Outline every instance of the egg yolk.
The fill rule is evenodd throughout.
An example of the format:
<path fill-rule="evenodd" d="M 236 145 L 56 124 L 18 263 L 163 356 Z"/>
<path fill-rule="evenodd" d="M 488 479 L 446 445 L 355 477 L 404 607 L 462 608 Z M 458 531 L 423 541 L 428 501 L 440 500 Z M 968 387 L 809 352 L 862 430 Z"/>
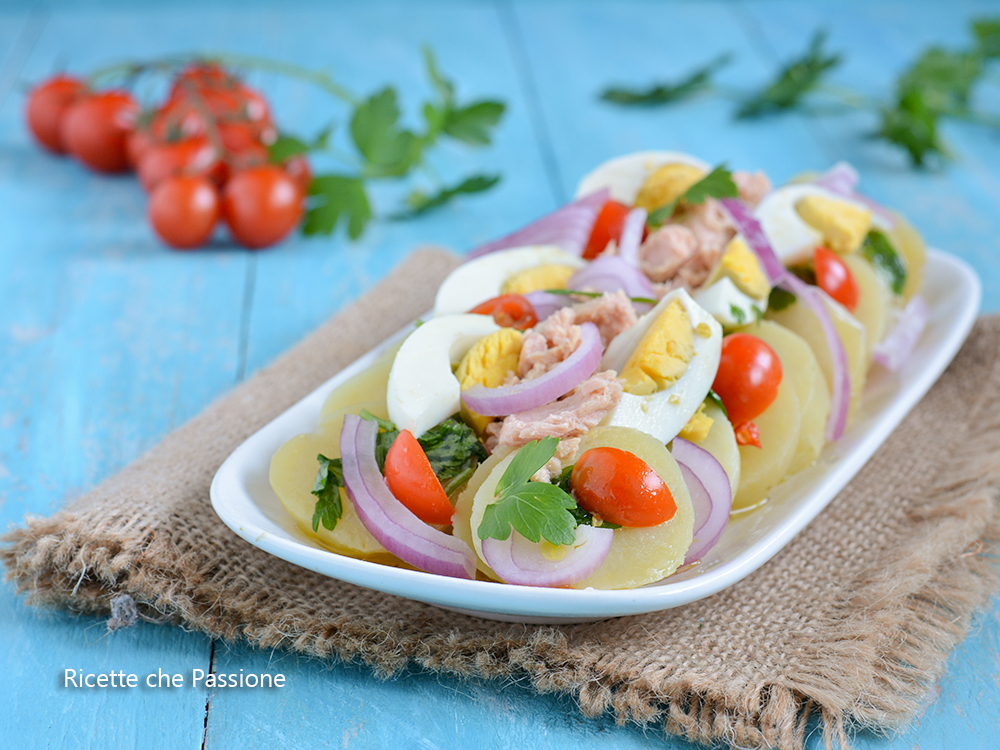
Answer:
<path fill-rule="evenodd" d="M 825 244 L 831 249 L 840 253 L 854 252 L 860 248 L 872 225 L 872 214 L 868 209 L 845 202 L 821 196 L 807 196 L 796 203 L 796 210 L 802 219 L 821 233 Z"/>
<path fill-rule="evenodd" d="M 544 264 L 517 272 L 507 279 L 501 287 L 502 294 L 527 294 L 534 291 L 553 289 L 565 289 L 570 278 L 578 270 L 572 266 L 561 264 Z"/>
<path fill-rule="evenodd" d="M 481 339 L 472 346 L 460 362 L 455 374 L 463 391 L 478 383 L 491 389 L 502 385 L 509 372 L 516 372 L 523 338 L 521 331 L 510 328 L 501 329 Z M 481 415 L 467 408 L 463 402 L 461 414 L 463 419 L 481 435 L 493 418 Z"/>
<path fill-rule="evenodd" d="M 706 438 L 714 423 L 714 419 L 704 413 L 705 407 L 704 401 L 692 416 L 688 422 L 680 432 L 678 436 L 686 440 L 697 443 L 700 442 Z"/>
<path fill-rule="evenodd" d="M 684 375 L 694 354 L 694 333 L 688 313 L 679 299 L 675 299 L 663 310 L 635 348 L 619 375 L 624 382 L 624 392 L 636 395 L 648 395 L 671 386 Z"/>
<path fill-rule="evenodd" d="M 727 247 L 720 261 L 716 276 L 724 276 L 729 278 L 741 292 L 755 299 L 760 300 L 766 299 L 770 293 L 771 288 L 756 256 L 740 236 L 732 240 Z"/>
<path fill-rule="evenodd" d="M 661 166 L 652 172 L 646 179 L 640 189 L 635 202 L 635 206 L 643 208 L 651 212 L 676 200 L 704 176 L 703 170 L 687 164 L 677 163 L 669 163 Z"/>

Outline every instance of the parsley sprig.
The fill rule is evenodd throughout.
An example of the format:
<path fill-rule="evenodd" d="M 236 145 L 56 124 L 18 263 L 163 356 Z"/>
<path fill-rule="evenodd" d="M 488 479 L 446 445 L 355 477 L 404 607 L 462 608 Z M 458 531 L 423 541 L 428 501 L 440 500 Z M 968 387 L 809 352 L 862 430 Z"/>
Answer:
<path fill-rule="evenodd" d="M 845 59 L 841 53 L 828 51 L 826 31 L 817 31 L 804 52 L 786 62 L 770 81 L 751 94 L 733 93 L 719 86 L 712 78 L 723 66 L 718 58 L 683 77 L 675 84 L 663 84 L 644 91 L 619 87 L 603 90 L 601 100 L 623 106 L 656 106 L 679 103 L 696 93 L 714 92 L 726 96 L 735 96 L 739 104 L 733 115 L 737 119 L 753 119 L 792 110 L 814 113 L 830 112 L 817 104 L 832 103 L 838 113 L 846 108 L 871 111 L 879 120 L 871 136 L 886 142 L 905 152 L 914 166 L 923 167 L 931 161 L 949 159 L 950 153 L 941 136 L 941 123 L 949 119 L 976 123 L 1000 131 L 1000 116 L 976 110 L 973 105 L 976 86 L 984 80 L 991 64 L 1000 58 L 1000 18 L 976 18 L 971 24 L 971 40 L 965 49 L 948 49 L 938 46 L 929 46 L 898 76 L 888 97 L 880 100 L 850 89 L 829 85 L 827 78 Z"/>
<path fill-rule="evenodd" d="M 652 211 L 647 218 L 646 224 L 652 229 L 659 227 L 668 221 L 680 206 L 701 204 L 708 198 L 738 197 L 738 189 L 729 170 L 723 164 L 716 167 L 701 179 L 686 190 L 683 194 L 673 201 Z"/>

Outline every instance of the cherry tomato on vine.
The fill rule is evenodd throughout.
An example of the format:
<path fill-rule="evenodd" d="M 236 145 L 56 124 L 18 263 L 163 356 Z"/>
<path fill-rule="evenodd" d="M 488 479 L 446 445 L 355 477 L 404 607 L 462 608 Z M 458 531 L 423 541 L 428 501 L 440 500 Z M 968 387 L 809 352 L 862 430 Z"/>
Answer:
<path fill-rule="evenodd" d="M 223 193 L 223 214 L 232 233 L 239 243 L 249 248 L 256 249 L 273 245 L 286 237 L 298 223 L 303 213 L 304 194 L 299 184 L 279 166 L 269 164 L 235 171 L 229 179 Z"/>
<path fill-rule="evenodd" d="M 475 314 L 491 315 L 497 324 L 503 327 L 508 327 L 525 330 L 536 325 L 538 321 L 537 313 L 529 300 L 521 294 L 504 294 L 481 303 L 468 312 Z"/>
<path fill-rule="evenodd" d="M 745 333 L 735 333 L 723 338 L 720 362 L 712 388 L 721 399 L 726 409 L 729 420 L 734 425 L 740 425 L 756 418 L 776 399 L 783 374 L 781 361 L 771 347 L 759 338 Z"/>
<path fill-rule="evenodd" d="M 611 447 L 597 447 L 584 452 L 577 461 L 570 476 L 570 487 L 580 506 L 602 520 L 626 527 L 648 527 L 658 525 L 672 518 L 676 512 L 676 503 L 667 485 L 651 466 L 631 452 Z"/>
<path fill-rule="evenodd" d="M 59 154 L 66 153 L 67 150 L 60 133 L 61 123 L 66 113 L 75 102 L 87 94 L 88 89 L 81 79 L 65 75 L 57 75 L 41 83 L 30 91 L 27 103 L 26 116 L 29 127 L 36 140 L 49 151 Z"/>
<path fill-rule="evenodd" d="M 625 219 L 631 209 L 627 206 L 615 201 L 607 201 L 599 213 L 582 257 L 589 260 L 597 257 L 606 247 L 611 240 L 619 241 L 620 239 Z M 643 240 L 647 235 L 647 231 L 644 227 Z"/>
<path fill-rule="evenodd" d="M 129 163 L 133 169 L 137 169 L 144 155 L 158 142 L 153 136 L 151 130 L 147 127 L 140 126 L 130 131 L 126 138 L 126 152 Z"/>
<path fill-rule="evenodd" d="M 397 499 L 425 523 L 436 524 L 451 524 L 453 508 L 422 447 L 409 430 L 401 430 L 386 455 L 384 476 L 387 486 Z"/>
<path fill-rule="evenodd" d="M 138 116 L 139 109 L 134 99 L 128 93 L 120 91 L 108 91 L 87 96 L 79 100 L 70 107 L 61 121 L 60 136 L 69 153 L 91 168 L 104 172 L 118 172 L 127 170 L 129 166 L 126 139 Z"/>
<path fill-rule="evenodd" d="M 299 184 L 302 189 L 304 194 L 308 195 L 309 188 L 312 180 L 312 171 L 308 160 L 305 155 L 300 154 L 290 158 L 284 162 L 283 167 L 288 174 Z"/>
<path fill-rule="evenodd" d="M 150 146 L 140 160 L 137 171 L 139 179 L 146 190 L 150 191 L 165 177 L 181 174 L 190 175 L 205 175 L 216 180 L 219 173 L 220 162 L 214 149 L 205 137 L 196 137 L 180 141 L 163 143 Z"/>
<path fill-rule="evenodd" d="M 814 256 L 814 261 L 817 284 L 821 289 L 851 312 L 855 311 L 859 302 L 860 294 L 859 286 L 851 270 L 836 253 L 824 247 L 817 247 Z"/>
<path fill-rule="evenodd" d="M 207 177 L 175 175 L 167 177 L 160 182 L 151 193 L 148 214 L 151 225 L 157 234 L 166 244 L 179 249 L 190 249 L 204 244 L 210 237 L 220 214 L 220 202 L 217 189 Z"/>

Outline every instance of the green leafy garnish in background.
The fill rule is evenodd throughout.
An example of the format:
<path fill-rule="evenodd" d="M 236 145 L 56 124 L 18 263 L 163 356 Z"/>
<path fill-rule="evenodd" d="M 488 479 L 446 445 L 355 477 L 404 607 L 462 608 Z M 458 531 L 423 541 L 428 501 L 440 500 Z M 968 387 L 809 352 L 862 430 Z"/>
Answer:
<path fill-rule="evenodd" d="M 868 233 L 860 251 L 865 258 L 869 260 L 877 272 L 886 282 L 897 296 L 902 294 L 907 276 L 907 268 L 902 258 L 892 246 L 884 234 L 873 229 Z"/>
<path fill-rule="evenodd" d="M 677 103 L 697 92 L 716 92 L 741 102 L 734 113 L 735 119 L 752 119 L 791 110 L 816 113 L 829 112 L 831 108 L 813 105 L 833 104 L 837 111 L 856 109 L 866 110 L 878 117 L 878 125 L 870 135 L 904 151 L 914 166 L 923 167 L 932 159 L 947 159 L 951 157 L 940 135 L 941 120 L 951 119 L 975 123 L 1000 131 L 1000 116 L 975 110 L 972 105 L 976 86 L 984 80 L 989 64 L 1000 57 L 1000 18 L 978 18 L 971 23 L 971 43 L 966 49 L 952 50 L 933 45 L 921 52 L 914 62 L 899 74 L 888 99 L 878 99 L 848 88 L 830 85 L 825 79 L 843 60 L 843 55 L 825 50 L 826 33 L 820 30 L 815 33 L 807 49 L 782 67 L 770 82 L 753 94 L 739 94 L 718 86 L 713 80 L 720 58 L 694 71 L 674 86 L 664 85 L 644 91 L 618 87 L 600 93 L 601 100 L 623 106 L 657 106 Z"/>
<path fill-rule="evenodd" d="M 554 437 L 547 437 L 523 446 L 508 466 L 497 485 L 495 493 L 496 501 L 487 506 L 477 532 L 480 539 L 492 538 L 503 540 L 509 539 L 512 528 L 531 541 L 537 543 L 543 538 L 555 545 L 568 545 L 574 542 L 577 523 L 571 511 L 576 505 L 575 499 L 559 486 L 545 482 L 534 482 L 529 479 L 554 456 L 559 440 Z"/>
<path fill-rule="evenodd" d="M 647 226 L 654 228 L 659 227 L 670 219 L 679 206 L 686 205 L 694 205 L 702 203 L 708 198 L 738 197 L 738 190 L 731 174 L 724 164 L 716 167 L 704 177 L 690 187 L 678 198 L 671 202 L 652 211 L 647 218 Z"/>
<path fill-rule="evenodd" d="M 458 195 L 479 193 L 489 189 L 498 183 L 500 179 L 500 175 L 475 175 L 465 179 L 456 185 L 444 187 L 429 195 L 422 190 L 416 189 L 408 195 L 406 201 L 408 209 L 391 215 L 393 219 L 405 219 L 420 215 L 447 203 Z"/>

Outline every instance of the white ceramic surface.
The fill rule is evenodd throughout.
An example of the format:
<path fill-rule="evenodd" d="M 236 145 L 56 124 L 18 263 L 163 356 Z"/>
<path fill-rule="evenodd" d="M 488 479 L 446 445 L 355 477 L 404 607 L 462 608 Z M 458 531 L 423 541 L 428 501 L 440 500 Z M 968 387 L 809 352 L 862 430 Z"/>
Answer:
<path fill-rule="evenodd" d="M 903 372 L 896 376 L 875 366 L 866 385 L 863 415 L 838 442 L 826 448 L 818 463 L 775 488 L 766 504 L 751 512 L 735 515 L 718 543 L 697 567 L 641 589 L 605 591 L 534 588 L 482 581 L 461 580 L 357 560 L 325 550 L 300 531 L 271 488 L 268 477 L 271 456 L 290 437 L 316 429 L 320 409 L 327 395 L 342 381 L 369 365 L 390 341 L 375 348 L 248 439 L 221 466 L 212 483 L 211 498 L 217 514 L 238 535 L 271 554 L 321 574 L 380 591 L 487 618 L 526 622 L 576 622 L 655 611 L 678 606 L 709 596 L 739 581 L 765 563 L 807 525 L 857 472 L 943 372 L 968 334 L 979 310 L 981 287 L 975 272 L 963 261 L 940 252 L 929 252 L 923 295 L 933 309 L 929 325 Z"/>

